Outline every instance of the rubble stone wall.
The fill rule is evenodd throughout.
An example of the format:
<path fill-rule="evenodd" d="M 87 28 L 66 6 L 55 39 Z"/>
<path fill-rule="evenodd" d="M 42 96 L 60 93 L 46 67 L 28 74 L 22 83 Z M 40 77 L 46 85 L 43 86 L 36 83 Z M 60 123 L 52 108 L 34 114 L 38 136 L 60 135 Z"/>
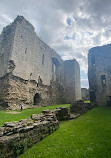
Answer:
<path fill-rule="evenodd" d="M 12 74 L 8 74 L 1 78 L 0 81 L 1 86 L 0 89 L 0 103 L 1 109 L 14 109 L 12 110 L 20 109 L 20 105 L 22 104 L 23 105 L 23 109 L 36 107 L 38 106 L 42 106 L 58 104 L 63 104 L 64 102 L 64 97 L 62 93 L 63 93 L 63 88 L 61 85 L 57 84 L 56 83 L 51 86 L 45 86 L 41 84 L 39 84 L 34 80 L 25 80 L 19 77 L 15 76 L 12 75 Z"/>
<path fill-rule="evenodd" d="M 6 76 L 0 78 L 0 109 L 4 109 L 3 110 L 7 108 L 8 106 L 9 90 L 8 89 L 10 85 L 9 84 L 8 75 L 4 75 Z"/>
<path fill-rule="evenodd" d="M 59 123 L 54 114 L 55 113 L 43 113 L 38 115 L 34 114 L 30 117 L 32 118 L 22 120 L 18 122 L 12 122 L 4 123 L 4 126 L 0 128 L 0 158 L 10 158 L 14 157 L 14 158 L 20 154 L 22 154 L 25 150 L 41 140 L 49 135 L 55 131 L 59 128 Z"/>
<path fill-rule="evenodd" d="M 95 105 L 91 103 L 84 103 L 84 101 L 82 100 L 77 100 L 79 101 L 74 101 L 70 106 L 70 113 L 73 114 L 77 114 L 75 115 L 79 114 L 80 115 L 95 107 Z"/>
<path fill-rule="evenodd" d="M 49 135 L 55 131 L 59 128 L 59 121 L 70 119 L 69 118 L 68 108 L 66 107 L 61 107 L 54 110 L 48 111 L 50 110 L 43 110 L 41 114 L 33 114 L 32 113 L 31 118 L 25 119 L 19 121 L 9 122 L 4 123 L 4 124 L 0 129 L 0 158 L 14 158 L 19 155 L 25 152 L 25 150 Z"/>

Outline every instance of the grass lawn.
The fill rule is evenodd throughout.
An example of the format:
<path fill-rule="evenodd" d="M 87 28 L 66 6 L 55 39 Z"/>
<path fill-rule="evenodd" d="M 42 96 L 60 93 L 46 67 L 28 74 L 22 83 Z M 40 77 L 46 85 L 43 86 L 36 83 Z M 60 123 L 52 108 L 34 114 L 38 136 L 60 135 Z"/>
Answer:
<path fill-rule="evenodd" d="M 90 101 L 84 101 L 84 103 L 90 103 Z"/>
<path fill-rule="evenodd" d="M 19 121 L 19 120 L 31 117 L 31 114 L 38 114 L 42 112 L 42 110 L 47 109 L 51 110 L 56 108 L 59 107 L 64 107 L 64 106 L 69 108 L 70 104 L 66 104 L 62 105 L 57 105 L 45 107 L 30 109 L 23 110 L 21 113 L 16 114 L 12 114 L 8 113 L 5 111 L 0 111 L 0 126 L 2 126 L 4 122 Z M 18 112 L 20 112 L 19 110 Z"/>
<path fill-rule="evenodd" d="M 29 149 L 22 155 L 19 156 L 19 158 L 111 158 L 111 108 L 105 107 L 97 107 L 92 110 L 78 118 L 73 120 L 61 122 L 59 130 L 49 136 L 40 142 Z"/>

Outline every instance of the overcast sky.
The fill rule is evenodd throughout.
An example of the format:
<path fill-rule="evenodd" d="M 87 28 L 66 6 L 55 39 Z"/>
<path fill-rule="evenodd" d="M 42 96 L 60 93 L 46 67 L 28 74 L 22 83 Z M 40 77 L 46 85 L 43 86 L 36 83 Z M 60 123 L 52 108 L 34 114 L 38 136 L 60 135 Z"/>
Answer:
<path fill-rule="evenodd" d="M 64 60 L 76 58 L 75 59 L 79 62 L 81 70 L 81 83 L 82 87 L 88 87 L 87 70 L 87 58 L 88 50 L 94 46 L 106 44 L 111 43 L 111 0 L 29 0 L 0 0 L 0 32 L 2 31 L 3 27 L 9 24 L 15 19 L 17 15 L 23 15 L 26 19 L 32 23 L 38 36 L 49 45 L 59 53 Z"/>

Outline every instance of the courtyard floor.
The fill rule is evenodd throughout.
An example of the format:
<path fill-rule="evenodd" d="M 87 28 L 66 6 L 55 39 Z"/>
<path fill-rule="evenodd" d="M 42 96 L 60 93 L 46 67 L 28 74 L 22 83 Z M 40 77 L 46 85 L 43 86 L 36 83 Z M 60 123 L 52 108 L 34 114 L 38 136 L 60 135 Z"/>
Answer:
<path fill-rule="evenodd" d="M 109 107 L 96 107 L 83 115 L 73 120 L 60 122 L 60 128 L 55 132 L 37 144 L 30 148 L 23 154 L 18 157 L 21 158 L 111 158 L 111 108 Z M 69 107 L 68 103 L 67 105 L 63 105 L 47 107 L 32 109 L 24 110 L 20 113 L 12 114 L 14 113 L 8 113 L 4 111 L 0 111 L 0 125 L 3 125 L 4 122 L 13 121 L 17 121 L 24 118 L 28 118 L 33 113 L 39 113 L 44 109 L 53 109 L 57 107 L 64 106 L 65 106 Z"/>
<path fill-rule="evenodd" d="M 111 158 L 111 108 L 105 107 L 97 107 L 92 110 L 78 118 L 73 120 L 61 122 L 59 130 L 49 136 L 43 140 L 39 143 L 35 145 L 31 148 L 26 151 L 23 155 L 19 156 L 19 158 Z"/>

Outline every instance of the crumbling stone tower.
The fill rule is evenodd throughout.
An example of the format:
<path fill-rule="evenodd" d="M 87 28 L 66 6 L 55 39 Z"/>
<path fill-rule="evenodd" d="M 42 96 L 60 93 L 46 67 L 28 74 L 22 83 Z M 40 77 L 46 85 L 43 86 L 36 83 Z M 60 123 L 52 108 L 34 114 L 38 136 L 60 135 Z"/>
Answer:
<path fill-rule="evenodd" d="M 37 36 L 32 25 L 22 16 L 17 16 L 13 23 L 4 28 L 1 34 L 0 39 L 0 97 L 0 104 L 2 108 L 6 108 L 15 109 L 19 108 L 19 104 L 23 104 L 25 108 L 29 107 L 34 104 L 47 105 L 64 103 L 68 102 L 69 103 L 73 101 L 81 98 L 80 83 L 80 73 L 79 66 L 76 60 L 66 61 L 64 62 L 58 54 L 45 43 Z M 72 93 L 70 98 L 66 95 L 68 90 Z M 65 63 L 72 63 L 71 68 Z M 67 77 L 69 73 L 70 77 Z"/>
<path fill-rule="evenodd" d="M 109 45 L 99 46 L 101 47 L 95 47 L 89 50 L 88 59 L 88 72 L 89 84 L 90 96 L 90 100 L 97 103 L 97 105 L 111 105 L 111 44 L 107 44 Z"/>

